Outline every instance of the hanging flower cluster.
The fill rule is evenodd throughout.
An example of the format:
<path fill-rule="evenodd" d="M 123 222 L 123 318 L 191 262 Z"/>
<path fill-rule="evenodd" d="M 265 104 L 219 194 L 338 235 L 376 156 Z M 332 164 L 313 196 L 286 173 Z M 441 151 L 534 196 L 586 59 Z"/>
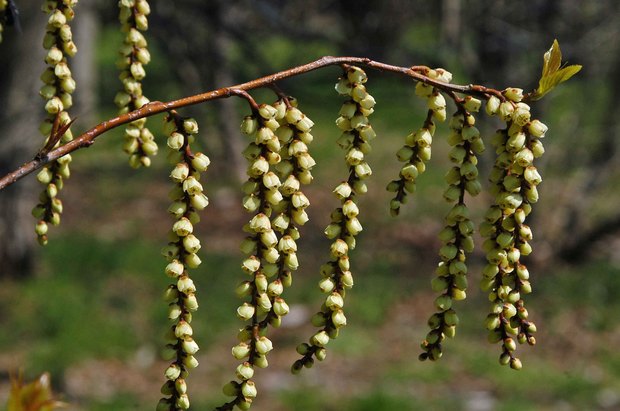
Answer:
<path fill-rule="evenodd" d="M 169 150 L 168 160 L 175 166 L 169 175 L 174 185 L 169 195 L 172 202 L 168 210 L 175 220 L 169 235 L 169 244 L 163 248 L 162 253 L 168 261 L 164 272 L 175 281 L 165 290 L 165 299 L 168 304 L 168 317 L 173 323 L 168 332 L 165 357 L 172 361 L 165 372 L 166 381 L 160 390 L 165 397 L 160 400 L 157 411 L 188 409 L 190 404 L 187 390 L 186 379 L 190 370 L 197 366 L 198 362 L 194 356 L 200 348 L 193 338 L 192 315 L 198 308 L 195 285 L 189 274 L 189 269 L 195 269 L 201 264 L 201 260 L 197 254 L 201 247 L 201 243 L 194 233 L 194 226 L 200 219 L 198 213 L 208 205 L 208 199 L 203 192 L 203 187 L 200 181 L 201 173 L 206 171 L 210 163 L 209 157 L 202 153 L 193 153 L 189 147 L 199 129 L 196 120 L 189 118 L 183 118 L 172 111 L 166 119 L 165 128 Z"/>
<path fill-rule="evenodd" d="M 447 337 L 454 337 L 459 319 L 453 307 L 453 301 L 465 300 L 468 281 L 467 276 L 466 254 L 472 252 L 474 248 L 473 234 L 475 225 L 469 218 L 467 208 L 464 201 L 465 193 L 475 196 L 482 190 L 478 180 L 477 157 L 484 149 L 484 144 L 475 125 L 475 119 L 471 112 L 477 112 L 481 105 L 481 101 L 472 97 L 456 101 L 458 109 L 453 116 L 450 122 L 451 133 L 447 139 L 452 148 L 449 153 L 449 158 L 454 165 L 445 176 L 448 187 L 444 193 L 444 198 L 454 205 L 445 218 L 445 228 L 438 234 L 443 244 L 439 253 L 441 260 L 436 271 L 436 276 L 432 281 L 432 289 L 442 294 L 435 299 L 435 307 L 438 311 L 429 318 L 428 324 L 431 329 L 421 346 L 424 352 L 420 355 L 420 359 L 438 360 L 442 354 L 442 342 Z"/>
<path fill-rule="evenodd" d="M 67 110 L 73 105 L 72 94 L 76 87 L 76 83 L 72 76 L 67 57 L 73 57 L 78 50 L 72 39 L 72 32 L 69 24 L 74 18 L 74 7 L 78 1 L 48 0 L 43 4 L 43 11 L 48 14 L 46 32 L 43 41 L 43 45 L 47 52 L 45 59 L 47 67 L 40 77 L 44 84 L 40 90 L 40 95 L 46 100 L 45 109 L 48 117 L 42 123 L 39 129 L 46 138 L 46 149 L 51 149 L 74 139 L 69 127 L 71 120 Z M 35 228 L 39 243 L 43 245 L 48 241 L 47 233 L 49 224 L 58 225 L 63 208 L 62 201 L 57 197 L 59 192 L 64 187 L 64 179 L 69 178 L 70 174 L 69 164 L 71 160 L 71 155 L 66 155 L 42 168 L 37 175 L 37 180 L 46 187 L 39 196 L 39 202 L 32 211 L 34 217 L 38 219 Z"/>
<path fill-rule="evenodd" d="M 390 212 L 392 216 L 398 216 L 401 205 L 407 201 L 407 194 L 415 192 L 417 177 L 426 170 L 426 163 L 431 159 L 431 145 L 435 130 L 433 119 L 443 122 L 446 118 L 446 102 L 444 96 L 433 86 L 420 82 L 416 82 L 415 94 L 425 99 L 429 108 L 423 126 L 406 137 L 405 144 L 396 154 L 398 161 L 405 163 L 399 172 L 399 178 L 390 182 L 387 187 L 388 192 L 394 192 L 395 196 L 390 203 Z M 444 69 L 428 70 L 424 73 L 431 78 L 448 83 L 452 80 L 452 74 Z"/>
<path fill-rule="evenodd" d="M 488 291 L 492 307 L 485 324 L 490 333 L 490 342 L 502 342 L 501 364 L 509 364 L 514 369 L 521 369 L 521 362 L 514 354 L 517 342 L 534 345 L 536 326 L 530 320 L 521 295 L 531 292 L 529 272 L 519 258 L 531 254 L 532 231 L 524 222 L 538 198 L 537 186 L 542 180 L 532 162 L 545 152 L 540 140 L 548 128 L 538 120 L 531 120 L 530 107 L 522 101 L 524 97 L 522 89 L 509 88 L 501 92 L 481 87 L 478 94 L 487 99 L 486 114 L 499 117 L 506 124 L 506 128 L 497 132 L 493 139 L 497 157 L 490 178 L 492 183 L 491 192 L 495 199 L 480 227 L 480 234 L 487 239 L 483 245 L 488 263 L 483 271 L 482 290 Z M 448 156 L 454 165 L 445 176 L 448 186 L 443 197 L 454 205 L 445 218 L 445 226 L 439 235 L 442 245 L 440 253 L 441 260 L 432 283 L 433 290 L 442 293 L 435 300 L 436 311 L 429 319 L 428 324 L 431 329 L 421 345 L 423 352 L 418 358 L 436 360 L 443 356 L 442 343 L 446 337 L 454 337 L 459 320 L 452 302 L 466 298 L 467 278 L 466 254 L 474 250 L 473 236 L 474 224 L 470 219 L 464 200 L 466 192 L 473 197 L 481 192 L 482 187 L 478 179 L 477 156 L 485 149 L 473 113 L 478 112 L 482 104 L 480 100 L 470 95 L 460 98 L 452 91 L 449 95 L 458 108 L 450 123 L 451 133 L 447 140 L 452 147 Z M 391 213 L 396 216 L 408 192 L 414 192 L 416 179 L 425 169 L 424 161 L 430 159 L 430 147 L 434 130 L 432 119 L 445 120 L 446 103 L 438 82 L 448 83 L 452 76 L 446 70 L 415 67 L 411 69 L 437 81 L 430 84 L 419 82 L 416 86 L 416 94 L 427 99 L 429 110 L 423 128 L 407 136 L 406 145 L 396 154 L 399 160 L 407 163 L 401 170 L 399 179 L 391 182 L 386 189 L 397 194 L 390 204 Z M 549 56 L 545 55 L 545 65 Z"/>
<path fill-rule="evenodd" d="M 493 143 L 497 156 L 490 178 L 493 185 L 491 189 L 495 201 L 486 214 L 485 220 L 480 227 L 480 232 L 486 239 L 483 245 L 488 263 L 483 271 L 482 289 L 489 292 L 489 299 L 492 303 L 491 312 L 487 317 L 485 324 L 490 333 L 489 341 L 502 343 L 502 352 L 500 356 L 500 363 L 519 370 L 522 366 L 521 362 L 514 354 L 517 342 L 535 345 L 535 324 L 528 320 L 528 312 L 524 305 L 523 296 L 532 291 L 527 268 L 521 261 L 521 257 L 529 255 L 532 249 L 529 243 L 532 239 L 532 231 L 525 223 L 525 219 L 531 213 L 532 204 L 538 201 L 537 185 L 543 180 L 532 162 L 545 152 L 541 140 L 548 128 L 538 120 L 532 120 L 529 106 L 522 102 L 523 94 L 521 89 L 510 88 L 503 91 L 504 101 L 497 97 L 490 97 L 485 108 L 488 114 L 498 116 L 506 124 L 506 128 L 498 131 L 493 138 Z"/>
<path fill-rule="evenodd" d="M 299 263 L 297 257 L 298 228 L 309 220 L 305 210 L 310 202 L 300 189 L 302 184 L 309 184 L 312 180 L 311 170 L 315 163 L 308 150 L 308 145 L 314 140 L 310 130 L 314 123 L 298 109 L 294 99 L 282 98 L 273 105 L 258 105 L 249 99 L 254 111 L 253 115 L 245 117 L 241 125 L 242 132 L 252 139 L 244 153 L 248 163 L 248 180 L 243 187 L 245 195 L 243 205 L 246 210 L 254 215 L 245 228 L 248 235 L 241 245 L 242 250 L 248 257 L 242 262 L 242 269 L 250 276 L 249 280 L 241 282 L 237 288 L 239 298 L 249 298 L 237 310 L 238 318 L 249 323 L 238 334 L 239 343 L 232 350 L 232 355 L 243 362 L 237 367 L 236 374 L 239 381 L 232 381 L 225 385 L 223 390 L 225 394 L 235 398 L 217 409 L 224 410 L 236 407 L 247 410 L 258 393 L 253 378 L 255 367 L 263 368 L 268 365 L 266 355 L 274 346 L 266 335 L 268 325 L 279 327 L 283 318 L 290 310 L 282 295 L 285 287 L 289 287 L 292 282 L 291 272 L 297 270 Z"/>
<path fill-rule="evenodd" d="M 435 130 L 435 125 L 432 119 L 434 115 L 434 111 L 429 109 L 425 122 L 421 128 L 407 135 L 405 144 L 396 154 L 398 161 L 405 163 L 402 167 L 399 174 L 399 178 L 390 182 L 387 187 L 388 191 L 396 194 L 390 203 L 390 215 L 397 216 L 400 211 L 401 204 L 406 203 L 408 193 L 414 193 L 416 188 L 416 181 L 419 175 L 423 173 L 426 169 L 426 163 L 431 159 L 431 148 L 432 140 Z"/>
<path fill-rule="evenodd" d="M 120 109 L 121 114 L 138 109 L 150 102 L 143 94 L 141 81 L 147 76 L 144 66 L 149 64 L 151 57 L 147 47 L 147 41 L 142 33 L 148 29 L 148 21 L 147 17 L 150 13 L 150 7 L 147 0 L 119 0 L 119 19 L 122 25 L 122 31 L 126 34 L 120 52 L 121 56 L 116 64 L 121 71 L 119 76 L 124 88 L 115 95 L 115 103 Z M 151 132 L 146 126 L 146 119 L 144 118 L 132 122 L 125 130 L 125 142 L 122 149 L 129 155 L 129 163 L 132 168 L 149 167 L 151 162 L 150 156 L 154 156 L 158 152 L 158 147 Z"/>
<path fill-rule="evenodd" d="M 342 205 L 331 213 L 331 222 L 325 230 L 325 234 L 332 242 L 330 248 L 330 261 L 320 267 L 322 278 L 319 283 L 320 290 L 327 295 L 320 311 L 313 316 L 312 324 L 320 329 L 310 338 L 308 343 L 302 343 L 296 348 L 301 357 L 292 364 L 292 373 L 297 373 L 304 367 L 311 367 L 315 359 L 322 361 L 326 356 L 325 347 L 331 339 L 337 338 L 340 329 L 346 325 L 347 320 L 343 309 L 346 290 L 353 286 L 353 278 L 350 270 L 349 253 L 356 245 L 355 236 L 362 232 L 362 226 L 358 218 L 359 210 L 355 196 L 366 193 L 367 187 L 364 181 L 373 173 L 365 158 L 371 149 L 369 142 L 377 136 L 367 118 L 374 112 L 375 100 L 367 91 L 365 85 L 367 78 L 366 73 L 358 67 L 348 66 L 336 85 L 338 93 L 349 98 L 343 103 L 336 123 L 342 134 L 337 143 L 346 151 L 345 160 L 349 174 L 348 179 L 335 188 L 334 193 Z"/>

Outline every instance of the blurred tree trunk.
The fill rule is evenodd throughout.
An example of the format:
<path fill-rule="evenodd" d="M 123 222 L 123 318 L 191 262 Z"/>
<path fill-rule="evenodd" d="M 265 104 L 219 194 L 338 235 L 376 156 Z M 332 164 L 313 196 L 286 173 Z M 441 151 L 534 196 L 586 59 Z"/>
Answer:
<path fill-rule="evenodd" d="M 211 28 L 210 44 L 207 48 L 210 52 L 211 64 L 202 66 L 213 72 L 205 74 L 209 80 L 207 86 L 210 90 L 222 86 L 235 84 L 228 56 L 228 51 L 232 43 L 222 24 L 226 21 L 225 0 L 211 1 L 207 11 Z M 228 172 L 241 182 L 247 178 L 245 171 L 245 161 L 242 155 L 243 145 L 238 126 L 238 116 L 233 99 L 228 98 L 221 101 L 214 105 L 216 109 L 216 128 L 219 132 L 223 153 L 223 157 L 226 161 Z"/>
<path fill-rule="evenodd" d="M 461 42 L 460 40 L 461 32 L 461 0 L 443 0 L 442 8 L 441 31 L 442 43 L 448 47 L 449 51 L 456 52 L 459 50 Z"/>
<path fill-rule="evenodd" d="M 89 128 L 96 123 L 98 71 L 96 65 L 96 44 L 99 27 L 96 5 L 92 0 L 79 3 L 79 7 L 77 11 L 80 15 L 75 19 L 73 33 L 74 40 L 78 47 L 78 52 L 70 62 L 74 78 L 76 81 L 77 87 L 75 92 L 73 113 L 72 117 L 77 116 L 77 124 L 84 128 Z"/>
<path fill-rule="evenodd" d="M 45 24 L 45 16 L 40 10 L 36 2 L 21 2 L 19 6 L 23 33 L 17 34 L 9 28 L 5 31 L 6 36 L 0 50 L 2 69 L 0 73 L 0 99 L 2 110 L 0 114 L 3 118 L 0 122 L 0 174 L 5 174 L 29 159 L 43 143 L 43 139 L 38 131 L 38 125 L 42 115 L 42 100 L 38 94 L 39 83 L 33 80 L 38 78 L 44 67 L 43 60 L 44 54 L 41 45 Z M 32 274 L 35 247 L 34 220 L 30 213 L 36 199 L 37 184 L 33 178 L 29 178 L 4 190 L 0 194 L 0 278 L 23 278 Z"/>

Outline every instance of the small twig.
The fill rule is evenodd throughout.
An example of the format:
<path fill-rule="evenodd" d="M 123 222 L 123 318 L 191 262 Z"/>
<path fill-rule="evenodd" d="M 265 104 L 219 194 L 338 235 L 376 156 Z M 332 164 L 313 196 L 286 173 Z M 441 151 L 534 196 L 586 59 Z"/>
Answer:
<path fill-rule="evenodd" d="M 244 90 L 235 89 L 231 89 L 229 95 L 232 95 L 240 97 L 246 100 L 251 107 L 251 108 L 254 113 L 258 113 L 259 107 L 259 106 L 252 96 Z"/>
<path fill-rule="evenodd" d="M 235 95 L 244 97 L 249 96 L 246 91 L 269 86 L 278 81 L 310 72 L 327 66 L 338 65 L 359 65 L 382 71 L 396 73 L 433 86 L 445 92 L 452 92 L 486 98 L 491 95 L 504 99 L 500 91 L 477 85 L 458 85 L 445 83 L 428 77 L 418 72 L 420 66 L 408 67 L 395 66 L 360 57 L 340 57 L 326 56 L 310 63 L 296 67 L 230 87 L 226 87 L 204 93 L 167 102 L 152 102 L 138 109 L 103 122 L 80 135 L 73 140 L 57 148 L 50 151 L 41 157 L 37 157 L 0 178 L 0 191 L 48 163 L 76 150 L 91 146 L 96 138 L 102 134 L 114 128 L 141 118 L 148 117 L 175 109 Z"/>
<path fill-rule="evenodd" d="M 291 103 L 290 105 L 289 97 L 277 84 L 273 83 L 269 85 L 269 86 L 278 97 L 278 98 L 284 102 L 287 108 L 291 108 Z"/>
<path fill-rule="evenodd" d="M 60 113 L 58 113 L 55 118 L 53 124 L 51 132 L 45 145 L 39 151 L 34 158 L 40 160 L 45 159 L 47 155 L 56 145 L 71 126 L 76 119 L 75 118 L 64 124 L 60 125 Z"/>

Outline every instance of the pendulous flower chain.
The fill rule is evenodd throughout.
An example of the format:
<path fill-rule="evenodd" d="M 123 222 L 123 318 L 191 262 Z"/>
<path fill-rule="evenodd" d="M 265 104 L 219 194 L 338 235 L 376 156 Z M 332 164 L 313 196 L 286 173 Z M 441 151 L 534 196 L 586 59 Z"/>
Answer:
<path fill-rule="evenodd" d="M 190 370 L 198 366 L 195 355 L 200 348 L 193 338 L 192 315 L 198 308 L 195 283 L 189 275 L 189 270 L 198 268 L 202 261 L 197 253 L 201 248 L 201 244 L 194 231 L 194 227 L 200 220 L 198 212 L 203 210 L 209 203 L 201 182 L 201 173 L 206 172 L 211 160 L 201 152 L 193 153 L 190 148 L 198 131 L 198 125 L 194 119 L 181 117 L 174 111 L 169 113 L 164 125 L 169 151 L 168 160 L 174 166 L 170 174 L 173 186 L 168 196 L 172 202 L 167 211 L 176 219 L 169 234 L 169 243 L 161 251 L 167 261 L 164 273 L 174 281 L 166 290 L 164 296 L 168 306 L 168 317 L 173 323 L 166 336 L 167 344 L 164 354 L 165 358 L 172 361 L 165 371 L 166 381 L 160 391 L 165 397 L 161 399 L 157 407 L 157 411 L 180 410 L 188 409 L 190 405 L 187 389 L 186 379 Z"/>
<path fill-rule="evenodd" d="M 72 94 L 75 90 L 76 83 L 72 76 L 67 58 L 75 56 L 77 48 L 72 39 L 72 32 L 69 23 L 74 19 L 74 12 L 73 7 L 79 2 L 76 0 L 46 0 L 41 10 L 49 15 L 43 45 L 47 52 L 45 59 L 47 67 L 41 76 L 41 80 L 44 84 L 40 90 L 40 95 L 46 100 L 45 107 L 47 117 L 38 128 L 45 138 L 46 151 L 73 140 L 73 136 L 69 126 L 71 122 L 68 110 L 73 105 Z M 70 169 L 71 155 L 68 154 L 42 168 L 37 175 L 37 180 L 46 187 L 40 194 L 38 203 L 31 212 L 37 220 L 35 230 L 39 243 L 43 245 L 47 244 L 49 224 L 58 226 L 63 209 L 62 201 L 58 198 L 58 194 L 64 185 L 64 180 L 70 177 Z"/>
<path fill-rule="evenodd" d="M 150 63 L 151 57 L 147 47 L 147 42 L 143 34 L 148 28 L 148 16 L 150 12 L 150 6 L 147 0 L 120 0 L 118 4 L 119 8 L 119 19 L 121 23 L 121 29 L 125 36 L 120 51 L 120 56 L 117 62 L 117 66 L 120 70 L 119 78 L 124 88 L 116 94 L 114 101 L 119 108 L 121 114 L 136 110 L 150 102 L 143 94 L 142 87 L 142 81 L 146 76 L 145 66 Z M 132 168 L 149 167 L 151 163 L 151 157 L 157 154 L 158 148 L 152 133 L 146 126 L 146 117 L 132 122 L 125 130 L 123 149 L 129 156 L 129 163 Z"/>

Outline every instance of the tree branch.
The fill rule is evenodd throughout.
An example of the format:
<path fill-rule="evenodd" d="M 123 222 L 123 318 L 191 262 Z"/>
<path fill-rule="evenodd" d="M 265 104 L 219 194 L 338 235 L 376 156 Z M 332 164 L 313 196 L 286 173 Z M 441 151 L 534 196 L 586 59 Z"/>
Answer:
<path fill-rule="evenodd" d="M 143 118 L 169 111 L 175 109 L 235 95 L 238 96 L 249 90 L 268 86 L 278 81 L 310 72 L 327 66 L 348 64 L 369 67 L 380 71 L 393 72 L 433 86 L 447 93 L 457 93 L 487 97 L 492 94 L 504 99 L 501 93 L 497 90 L 478 85 L 454 85 L 435 80 L 422 74 L 419 66 L 415 67 L 400 67 L 387 64 L 360 57 L 340 57 L 326 56 L 310 63 L 246 82 L 238 85 L 222 88 L 204 93 L 167 102 L 154 101 L 139 109 L 119 116 L 103 122 L 82 134 L 73 140 L 45 154 L 36 157 L 0 179 L 0 190 L 1 190 L 40 168 L 46 164 L 74 151 L 92 145 L 98 136 L 118 126 Z"/>

